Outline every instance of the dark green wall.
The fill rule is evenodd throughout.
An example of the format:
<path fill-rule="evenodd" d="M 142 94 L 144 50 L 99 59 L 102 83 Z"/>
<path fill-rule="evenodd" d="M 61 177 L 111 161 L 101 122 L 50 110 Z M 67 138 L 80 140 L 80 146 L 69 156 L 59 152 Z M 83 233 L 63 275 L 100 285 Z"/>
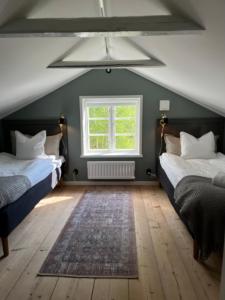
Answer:
<path fill-rule="evenodd" d="M 159 99 L 170 99 L 171 108 L 167 115 L 172 118 L 209 117 L 215 117 L 217 115 L 190 101 L 164 88 L 141 77 L 127 70 L 112 70 L 112 74 L 108 74 L 103 70 L 96 70 L 88 73 L 41 99 L 13 114 L 9 118 L 34 119 L 59 117 L 60 113 L 64 113 L 67 119 L 68 123 L 69 153 L 70 161 L 70 170 L 65 179 L 72 180 L 72 170 L 78 167 L 79 173 L 78 180 L 87 180 L 86 167 L 86 163 L 87 159 L 80 158 L 81 152 L 81 148 L 79 96 L 98 95 L 143 95 L 143 158 L 139 158 L 135 159 L 136 163 L 136 180 L 147 180 L 150 178 L 145 175 L 145 170 L 148 166 L 154 170 L 155 166 L 155 133 L 156 119 L 160 117 L 159 106 Z"/>

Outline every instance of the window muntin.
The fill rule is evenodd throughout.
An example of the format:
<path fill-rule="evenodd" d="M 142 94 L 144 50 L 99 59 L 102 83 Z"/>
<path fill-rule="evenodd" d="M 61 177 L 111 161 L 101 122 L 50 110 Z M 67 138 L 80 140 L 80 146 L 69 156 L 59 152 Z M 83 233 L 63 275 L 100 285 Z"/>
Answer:
<path fill-rule="evenodd" d="M 100 156 L 107 155 L 111 156 L 116 155 L 118 156 L 135 155 L 141 156 L 141 124 L 142 102 L 142 96 L 130 96 L 124 97 L 81 97 L 80 101 L 81 109 L 82 141 L 83 151 L 82 156 L 95 155 Z"/>

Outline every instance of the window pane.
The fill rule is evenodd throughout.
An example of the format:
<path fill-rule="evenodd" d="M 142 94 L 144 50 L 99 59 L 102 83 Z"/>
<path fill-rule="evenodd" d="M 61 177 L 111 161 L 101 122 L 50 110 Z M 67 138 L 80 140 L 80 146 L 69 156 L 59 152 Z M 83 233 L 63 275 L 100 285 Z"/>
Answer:
<path fill-rule="evenodd" d="M 131 133 L 135 134 L 136 130 L 136 119 L 132 118 L 131 119 L 125 120 L 116 120 L 115 123 L 115 132 L 118 133 Z"/>
<path fill-rule="evenodd" d="M 104 117 L 108 118 L 109 116 L 109 107 L 107 106 L 93 106 L 89 107 L 89 117 L 92 118 L 104 118 Z"/>
<path fill-rule="evenodd" d="M 90 150 L 96 150 L 100 149 L 101 150 L 105 149 L 109 149 L 109 145 L 108 136 L 91 136 L 89 137 L 90 145 Z"/>
<path fill-rule="evenodd" d="M 109 121 L 107 120 L 89 120 L 89 130 L 90 134 L 107 133 L 108 133 L 109 129 Z"/>
<path fill-rule="evenodd" d="M 137 110 L 136 105 L 118 105 L 117 107 L 116 105 L 115 112 L 115 116 L 118 117 L 135 117 L 136 115 Z"/>
<path fill-rule="evenodd" d="M 135 143 L 135 137 L 133 136 L 116 136 L 116 149 L 118 150 L 123 149 L 130 150 L 134 150 L 136 146 Z"/>

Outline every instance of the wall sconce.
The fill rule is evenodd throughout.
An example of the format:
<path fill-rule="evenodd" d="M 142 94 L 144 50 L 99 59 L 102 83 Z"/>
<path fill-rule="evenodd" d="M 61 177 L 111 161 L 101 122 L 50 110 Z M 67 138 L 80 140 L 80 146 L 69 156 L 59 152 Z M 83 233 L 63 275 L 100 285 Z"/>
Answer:
<path fill-rule="evenodd" d="M 161 139 L 163 137 L 164 133 L 164 129 L 165 127 L 168 123 L 168 118 L 164 112 L 163 114 L 162 112 L 160 121 L 161 129 Z"/>
<path fill-rule="evenodd" d="M 168 124 L 168 118 L 165 113 L 162 113 L 161 116 L 160 123 L 161 127 L 165 128 L 164 127 Z"/>
<path fill-rule="evenodd" d="M 59 122 L 60 125 L 64 125 L 65 123 L 65 118 L 64 114 L 61 113 L 60 115 Z"/>
<path fill-rule="evenodd" d="M 165 113 L 162 113 L 161 116 L 160 122 L 161 130 L 161 134 L 160 136 L 161 138 L 160 144 L 159 157 L 162 153 L 163 149 L 163 147 L 164 131 L 165 127 L 168 123 L 168 119 Z"/>
<path fill-rule="evenodd" d="M 170 100 L 160 100 L 159 110 L 161 111 L 161 115 L 160 124 L 162 129 L 161 130 L 161 137 L 163 137 L 164 132 L 164 128 L 168 123 L 168 119 L 165 113 L 165 111 L 169 111 L 170 109 Z"/>
<path fill-rule="evenodd" d="M 161 128 L 161 142 L 159 155 L 161 155 L 163 148 L 163 143 L 164 131 L 165 127 L 168 123 L 168 118 L 165 113 L 165 111 L 169 111 L 170 109 L 170 101 L 168 100 L 160 100 L 160 104 L 159 109 L 161 112 L 160 124 Z"/>
<path fill-rule="evenodd" d="M 63 133 L 63 127 L 65 123 L 65 118 L 64 114 L 61 113 L 59 119 L 59 124 L 61 131 L 62 135 Z"/>

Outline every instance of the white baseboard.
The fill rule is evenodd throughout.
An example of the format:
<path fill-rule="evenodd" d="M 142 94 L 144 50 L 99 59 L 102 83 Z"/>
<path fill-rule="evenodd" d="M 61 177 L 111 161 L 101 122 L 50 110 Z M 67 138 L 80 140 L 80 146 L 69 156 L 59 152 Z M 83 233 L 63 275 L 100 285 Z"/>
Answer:
<path fill-rule="evenodd" d="M 67 186 L 71 186 L 88 185 L 112 185 L 135 186 L 141 185 L 144 186 L 155 186 L 159 185 L 158 181 L 154 180 L 150 181 L 63 181 L 63 185 Z"/>

